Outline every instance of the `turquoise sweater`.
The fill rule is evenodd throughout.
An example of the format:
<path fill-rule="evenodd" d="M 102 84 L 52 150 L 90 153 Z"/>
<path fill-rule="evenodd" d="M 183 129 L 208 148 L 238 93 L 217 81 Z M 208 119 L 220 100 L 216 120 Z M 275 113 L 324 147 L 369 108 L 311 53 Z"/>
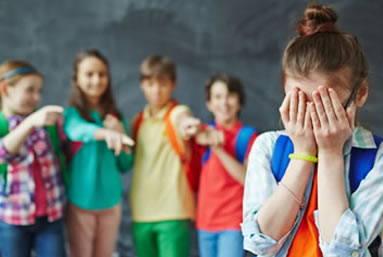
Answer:
<path fill-rule="evenodd" d="M 113 151 L 109 149 L 104 141 L 95 141 L 94 134 L 96 130 L 103 127 L 103 122 L 99 113 L 95 111 L 90 112 L 94 122 L 89 122 L 82 118 L 76 108 L 72 107 L 67 107 L 64 112 L 64 130 L 67 136 L 70 141 L 82 144 L 78 151 L 76 151 L 70 162 L 68 175 L 69 179 L 67 190 L 68 200 L 75 205 L 81 208 L 91 210 L 99 210 L 112 207 L 120 203 L 122 196 L 122 183 L 120 173 L 129 170 L 132 166 L 133 162 L 133 158 L 132 154 L 128 154 L 123 151 L 119 156 L 115 156 Z M 126 121 L 122 120 L 126 131 L 127 131 Z"/>

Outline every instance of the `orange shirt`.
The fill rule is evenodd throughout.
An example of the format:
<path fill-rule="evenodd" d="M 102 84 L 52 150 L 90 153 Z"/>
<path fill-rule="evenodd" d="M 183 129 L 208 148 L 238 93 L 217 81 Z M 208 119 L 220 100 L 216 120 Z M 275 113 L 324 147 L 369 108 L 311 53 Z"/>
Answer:
<path fill-rule="evenodd" d="M 308 205 L 301 222 L 290 247 L 287 257 L 297 257 L 295 256 L 304 257 L 322 257 L 321 251 L 319 247 L 319 234 L 317 228 L 315 224 L 314 212 L 317 208 L 318 202 L 317 204 L 318 198 L 317 194 L 318 189 L 317 182 L 317 172 L 315 171 L 313 180 L 313 184 L 312 191 Z"/>

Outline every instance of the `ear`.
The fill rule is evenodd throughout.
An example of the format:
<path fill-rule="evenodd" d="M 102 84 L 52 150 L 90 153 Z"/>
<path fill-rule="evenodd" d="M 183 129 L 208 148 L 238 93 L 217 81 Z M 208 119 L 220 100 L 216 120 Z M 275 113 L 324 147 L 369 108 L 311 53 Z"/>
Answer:
<path fill-rule="evenodd" d="M 5 81 L 1 81 L 0 84 L 0 92 L 1 96 L 8 96 L 8 86 L 6 82 Z"/>
<path fill-rule="evenodd" d="M 358 91 L 355 99 L 355 103 L 358 108 L 362 107 L 365 103 L 368 97 L 368 84 L 366 80 L 365 79 L 362 83 L 362 84 Z"/>

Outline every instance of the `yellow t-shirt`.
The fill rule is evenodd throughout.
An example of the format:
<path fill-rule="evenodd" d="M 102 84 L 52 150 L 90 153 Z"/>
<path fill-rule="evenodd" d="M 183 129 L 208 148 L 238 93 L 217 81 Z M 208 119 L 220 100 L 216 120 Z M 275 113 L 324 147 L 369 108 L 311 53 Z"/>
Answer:
<path fill-rule="evenodd" d="M 130 196 L 130 200 L 132 212 L 132 220 L 136 222 L 151 222 L 180 219 L 194 219 L 195 213 L 195 203 L 194 196 L 190 188 L 179 157 L 173 149 L 167 134 L 164 118 L 172 103 L 170 103 L 154 116 L 150 115 L 148 107 L 144 109 L 142 122 L 140 126 L 136 140 L 133 173 Z M 189 110 L 187 106 L 179 105 L 171 110 L 170 118 L 173 123 L 178 114 Z"/>

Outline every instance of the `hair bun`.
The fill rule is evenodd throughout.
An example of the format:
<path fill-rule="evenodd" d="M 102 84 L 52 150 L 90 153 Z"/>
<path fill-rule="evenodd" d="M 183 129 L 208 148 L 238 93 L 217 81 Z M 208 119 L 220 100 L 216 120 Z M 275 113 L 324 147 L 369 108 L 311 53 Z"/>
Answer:
<path fill-rule="evenodd" d="M 299 22 L 298 20 L 297 29 L 300 36 L 309 36 L 315 34 L 319 32 L 340 32 L 335 25 L 336 21 L 337 21 L 338 17 L 337 13 L 331 8 L 327 6 L 323 5 L 312 5 L 305 9 L 303 18 Z"/>

